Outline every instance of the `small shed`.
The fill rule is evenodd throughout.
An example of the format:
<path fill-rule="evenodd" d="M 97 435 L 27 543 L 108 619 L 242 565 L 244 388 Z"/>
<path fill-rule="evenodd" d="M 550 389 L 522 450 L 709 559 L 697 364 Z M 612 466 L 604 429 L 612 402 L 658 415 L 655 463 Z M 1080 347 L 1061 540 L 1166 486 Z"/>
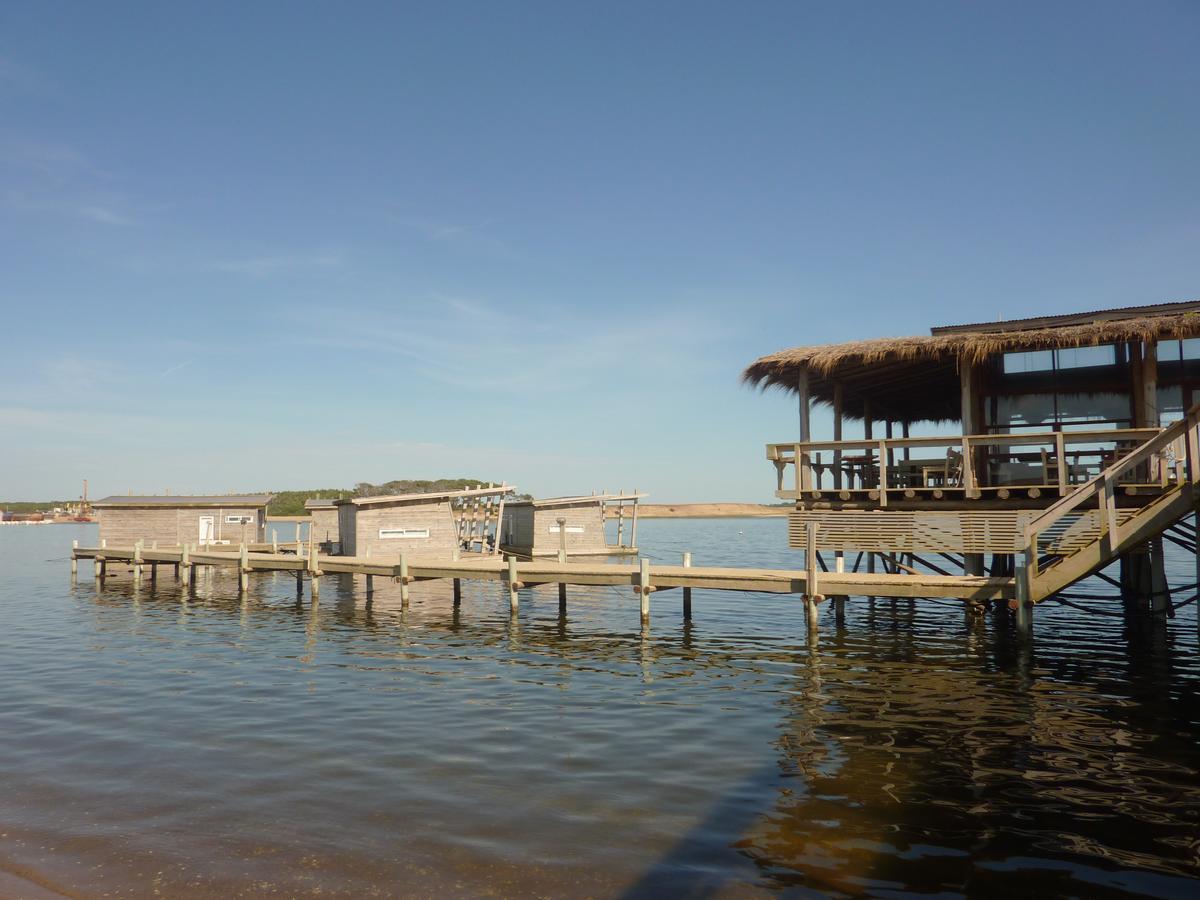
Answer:
<path fill-rule="evenodd" d="M 92 503 L 99 520 L 99 538 L 114 546 L 129 546 L 140 540 L 148 544 L 156 542 L 161 546 L 188 544 L 234 544 L 264 542 L 265 536 L 266 508 L 273 496 L 264 494 L 248 495 L 196 496 L 113 496 Z"/>
<path fill-rule="evenodd" d="M 554 556 L 563 548 L 568 555 L 599 555 L 636 554 L 637 502 L 644 494 L 597 494 L 510 502 L 505 508 L 501 536 L 502 549 L 523 556 Z M 617 543 L 609 544 L 606 534 L 606 518 L 616 518 Z M 628 535 L 625 530 L 628 516 Z"/>
<path fill-rule="evenodd" d="M 310 517 L 309 527 L 311 540 L 319 546 L 326 546 L 330 549 L 335 549 L 340 542 L 339 519 L 335 498 L 311 498 L 305 501 L 305 507 Z"/>
<path fill-rule="evenodd" d="M 416 556 L 451 558 L 460 552 L 499 553 L 497 537 L 507 495 L 515 488 L 503 484 L 470 489 L 365 497 L 334 501 L 338 516 L 338 526 L 342 552 L 349 556 L 395 557 L 402 551 Z"/>

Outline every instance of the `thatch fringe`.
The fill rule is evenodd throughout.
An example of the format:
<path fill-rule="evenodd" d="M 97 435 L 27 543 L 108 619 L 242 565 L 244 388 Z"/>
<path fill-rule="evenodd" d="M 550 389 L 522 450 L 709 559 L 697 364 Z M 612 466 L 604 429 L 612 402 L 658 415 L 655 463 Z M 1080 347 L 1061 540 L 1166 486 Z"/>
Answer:
<path fill-rule="evenodd" d="M 799 370 L 806 369 L 819 376 L 832 377 L 840 367 L 870 365 L 882 362 L 980 362 L 999 353 L 1069 348 L 1126 342 L 1183 339 L 1200 336 L 1200 313 L 1189 313 L 1094 322 L 1078 325 L 1009 332 L 966 333 L 863 340 L 844 343 L 787 349 L 759 358 L 742 373 L 742 381 L 755 386 L 777 386 L 795 391 Z"/>

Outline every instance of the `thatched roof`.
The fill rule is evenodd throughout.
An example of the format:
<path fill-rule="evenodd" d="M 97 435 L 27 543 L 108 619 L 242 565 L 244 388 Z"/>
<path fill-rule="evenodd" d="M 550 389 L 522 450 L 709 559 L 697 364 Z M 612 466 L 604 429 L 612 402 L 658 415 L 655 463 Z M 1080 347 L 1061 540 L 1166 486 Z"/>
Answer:
<path fill-rule="evenodd" d="M 742 375 L 742 381 L 763 388 L 774 387 L 797 392 L 801 372 L 807 371 L 813 400 L 832 404 L 835 383 L 843 387 L 843 415 L 862 419 L 866 402 L 870 402 L 873 417 L 905 421 L 953 421 L 961 418 L 959 367 L 964 363 L 980 363 L 1002 353 L 1200 337 L 1200 301 L 1015 321 L 934 329 L 930 336 L 870 339 L 837 344 L 793 348 L 762 357 L 749 366 Z"/>

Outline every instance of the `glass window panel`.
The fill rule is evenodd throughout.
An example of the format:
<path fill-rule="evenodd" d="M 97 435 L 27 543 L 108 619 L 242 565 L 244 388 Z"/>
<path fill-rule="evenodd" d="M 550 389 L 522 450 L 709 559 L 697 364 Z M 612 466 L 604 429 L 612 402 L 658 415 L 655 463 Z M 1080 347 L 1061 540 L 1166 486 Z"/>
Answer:
<path fill-rule="evenodd" d="M 1181 341 L 1181 351 L 1183 359 L 1194 360 L 1200 359 L 1200 338 L 1194 338 Z"/>
<path fill-rule="evenodd" d="M 1058 409 L 1060 420 L 1064 423 L 1092 422 L 1113 423 L 1127 426 L 1131 419 L 1129 395 L 1113 393 L 1098 393 L 1096 394 L 1063 394 L 1058 396 Z"/>
<path fill-rule="evenodd" d="M 1054 420 L 1054 396 L 1050 394 L 1031 394 L 1027 395 L 1003 396 L 997 397 L 997 420 L 996 425 L 1002 428 L 1017 428 L 1035 425 L 1050 427 Z"/>
<path fill-rule="evenodd" d="M 1183 386 L 1175 385 L 1166 387 L 1160 386 L 1157 391 L 1157 400 L 1160 424 L 1166 424 L 1180 419 L 1184 411 L 1183 406 Z"/>
<path fill-rule="evenodd" d="M 1053 369 L 1053 350 L 1010 353 L 1004 354 L 1003 370 L 1006 374 L 1049 371 Z"/>
<path fill-rule="evenodd" d="M 1112 345 L 1103 345 L 1061 349 L 1057 351 L 1059 369 L 1066 369 L 1105 366 L 1111 366 L 1116 364 L 1116 348 Z"/>

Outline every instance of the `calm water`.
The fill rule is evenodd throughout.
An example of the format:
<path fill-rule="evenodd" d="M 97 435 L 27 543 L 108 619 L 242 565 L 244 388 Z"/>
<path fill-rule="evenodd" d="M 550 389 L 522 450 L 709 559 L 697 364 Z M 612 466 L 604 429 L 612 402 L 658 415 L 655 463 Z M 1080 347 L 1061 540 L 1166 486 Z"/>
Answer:
<path fill-rule="evenodd" d="M 643 634 L 631 590 L 573 589 L 567 618 L 559 620 L 555 588 L 523 591 L 520 616 L 511 622 L 501 588 L 465 585 L 461 611 L 453 611 L 448 586 L 417 584 L 405 615 L 390 584 L 366 608 L 362 583 L 326 578 L 319 607 L 297 603 L 291 578 L 255 577 L 249 602 L 239 602 L 233 577 L 202 578 L 187 601 L 169 575 L 135 590 L 123 574 L 98 591 L 85 567 L 73 588 L 65 552 L 72 538 L 95 540 L 90 526 L 0 527 L 0 872 L 0 893 L 34 895 L 15 876 L 67 895 L 166 896 L 664 896 L 984 894 L 1195 896 L 1200 889 L 1200 680 L 1195 603 L 1162 627 L 1055 606 L 1039 608 L 1033 646 L 1016 642 L 1006 621 L 990 617 L 970 628 L 954 604 L 852 600 L 844 628 L 825 622 L 816 648 L 808 646 L 798 605 L 792 598 L 696 592 L 694 623 L 681 622 L 678 591 L 653 595 L 651 629 Z M 641 522 L 641 543 L 656 560 L 693 550 L 696 564 L 796 565 L 780 520 L 650 521 Z"/>

